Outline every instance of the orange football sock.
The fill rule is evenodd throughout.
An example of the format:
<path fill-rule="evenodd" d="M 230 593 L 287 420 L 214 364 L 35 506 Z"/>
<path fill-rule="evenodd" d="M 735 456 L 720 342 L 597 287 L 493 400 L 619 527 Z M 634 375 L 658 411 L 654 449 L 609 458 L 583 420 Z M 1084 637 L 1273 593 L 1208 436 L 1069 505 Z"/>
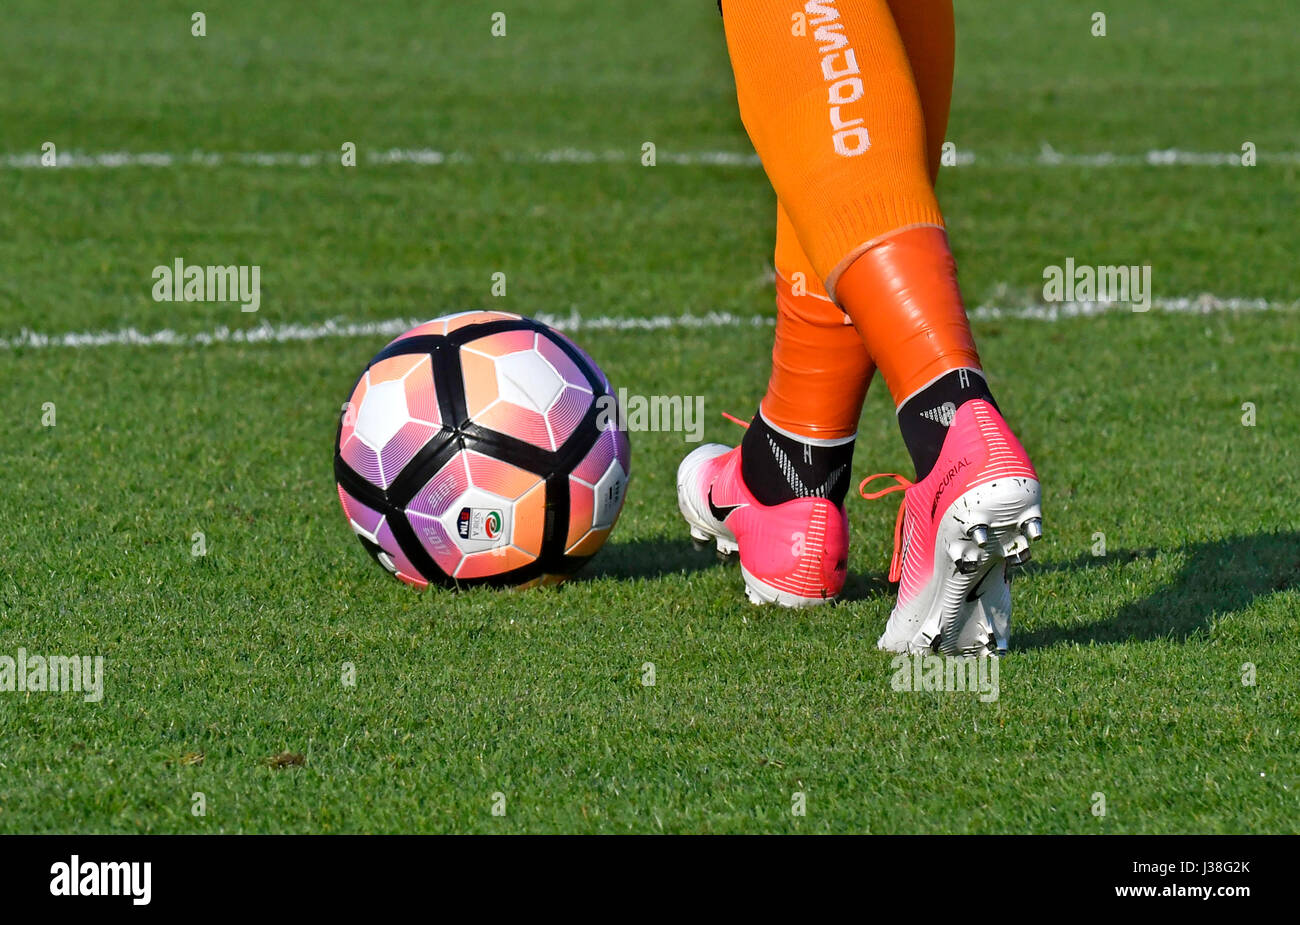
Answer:
<path fill-rule="evenodd" d="M 954 13 L 952 0 L 887 0 L 906 53 L 917 89 L 925 124 L 927 164 L 932 186 L 937 179 L 950 111 L 955 55 Z"/>
<path fill-rule="evenodd" d="M 956 280 L 956 272 L 946 237 L 936 229 L 908 229 L 868 250 L 841 276 L 838 292 L 842 303 L 860 305 L 865 324 L 859 325 L 873 349 L 889 356 L 882 370 L 897 405 L 943 372 L 962 367 L 979 368 L 979 361 L 969 329 Z M 932 184 L 937 180 L 950 110 L 955 50 L 953 0 L 888 0 L 916 85 L 925 123 L 927 167 Z"/>
<path fill-rule="evenodd" d="M 837 301 L 836 280 L 849 264 L 876 239 L 902 228 L 921 225 L 942 226 L 942 216 L 934 194 L 928 168 L 926 120 L 904 44 L 886 0 L 822 0 L 804 5 L 783 0 L 731 0 L 721 5 L 742 120 L 780 201 L 788 212 L 800 244 L 828 293 Z"/>
<path fill-rule="evenodd" d="M 851 318 L 898 404 L 943 373 L 962 367 L 980 369 L 932 181 L 937 172 L 951 93 L 952 55 L 952 0 L 825 0 L 803 6 L 775 0 L 723 3 L 724 21 L 743 122 L 807 258 L 828 293 Z"/>
<path fill-rule="evenodd" d="M 943 373 L 959 368 L 981 369 L 957 281 L 956 268 L 945 232 L 937 227 L 905 228 L 876 242 L 855 259 L 840 278 L 840 298 L 876 362 L 897 405 Z"/>
<path fill-rule="evenodd" d="M 867 389 L 875 367 L 857 330 L 841 309 L 830 300 L 799 245 L 788 217 L 778 202 L 775 261 L 777 298 L 777 319 L 770 380 L 760 407 L 767 422 L 794 435 L 820 439 L 844 438 L 855 434 Z"/>

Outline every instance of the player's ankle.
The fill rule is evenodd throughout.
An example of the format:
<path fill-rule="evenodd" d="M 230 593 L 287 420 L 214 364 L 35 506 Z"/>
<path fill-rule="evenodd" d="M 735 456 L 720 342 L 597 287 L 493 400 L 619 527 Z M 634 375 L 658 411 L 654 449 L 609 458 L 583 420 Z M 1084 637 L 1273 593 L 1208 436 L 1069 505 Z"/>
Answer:
<path fill-rule="evenodd" d="M 747 489 L 762 504 L 770 506 L 805 497 L 823 497 L 840 507 L 843 503 L 850 483 L 850 471 L 856 435 L 822 438 L 799 435 L 768 422 L 760 410 L 754 417 L 742 441 L 741 456 L 741 475 Z"/>
<path fill-rule="evenodd" d="M 976 368 L 963 367 L 946 372 L 905 398 L 898 406 L 897 415 L 903 439 L 915 466 L 917 480 L 925 478 L 933 468 L 939 457 L 949 427 L 958 408 L 970 400 L 982 399 L 997 407 L 982 371 Z"/>

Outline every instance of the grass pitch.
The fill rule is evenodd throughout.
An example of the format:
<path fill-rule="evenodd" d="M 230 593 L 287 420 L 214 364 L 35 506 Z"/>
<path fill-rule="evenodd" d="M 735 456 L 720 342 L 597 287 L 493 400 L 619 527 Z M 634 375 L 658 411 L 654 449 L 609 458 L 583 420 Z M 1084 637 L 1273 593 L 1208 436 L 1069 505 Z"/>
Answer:
<path fill-rule="evenodd" d="M 890 659 L 873 648 L 893 601 L 885 579 L 895 504 L 850 501 L 853 576 L 842 604 L 799 613 L 749 607 L 737 572 L 693 551 L 675 510 L 673 474 L 688 445 L 678 433 L 634 433 L 630 498 L 610 544 L 577 580 L 547 593 L 412 593 L 377 570 L 346 527 L 333 492 L 329 455 L 339 403 L 383 336 L 201 346 L 38 346 L 20 332 L 176 331 L 419 317 L 478 307 L 563 316 L 769 315 L 773 196 L 756 166 L 701 162 L 700 152 L 748 153 L 713 3 L 560 2 L 507 11 L 507 36 L 490 35 L 492 4 L 242 2 L 209 11 L 205 37 L 193 37 L 188 6 L 16 2 L 0 44 L 0 396 L 0 652 L 103 655 L 105 698 L 94 705 L 73 694 L 0 692 L 0 832 L 1285 832 L 1299 819 L 1300 622 L 1300 423 L 1295 406 L 1300 314 L 1292 310 L 977 321 L 976 333 L 999 400 L 1041 471 L 1048 533 L 1016 591 L 1013 654 L 1000 664 L 999 697 L 892 691 Z M 1135 2 L 1109 16 L 1106 37 L 1092 37 L 1090 6 L 999 2 L 958 6 L 958 76 L 949 138 L 976 163 L 945 171 L 939 183 L 970 305 L 1016 306 L 1037 300 L 1046 264 L 1151 264 L 1156 294 L 1295 302 L 1300 131 L 1290 99 L 1298 33 L 1275 3 Z M 766 382 L 770 327 L 577 331 L 575 337 L 631 393 L 704 394 L 708 439 L 734 442 L 739 433 L 717 413 L 750 414 Z M 150 271 L 173 261 L 262 266 L 262 307 L 152 301 Z M 876 383 L 864 413 L 854 475 L 909 470 L 882 383 Z M 27 168 L 47 140 L 63 155 L 171 153 L 168 166 Z M 1260 153 L 1257 167 L 1147 165 L 1146 151 L 1239 152 L 1247 141 Z M 375 162 L 392 149 L 454 153 L 440 164 Z M 1043 144 L 1068 155 L 1121 155 L 1120 162 L 1042 164 Z M 358 167 L 338 165 L 345 141 L 358 145 Z M 494 272 L 507 273 L 508 296 L 490 296 Z M 659 166 L 640 165 L 644 142 L 657 144 Z M 309 162 L 237 154 L 315 154 Z"/>

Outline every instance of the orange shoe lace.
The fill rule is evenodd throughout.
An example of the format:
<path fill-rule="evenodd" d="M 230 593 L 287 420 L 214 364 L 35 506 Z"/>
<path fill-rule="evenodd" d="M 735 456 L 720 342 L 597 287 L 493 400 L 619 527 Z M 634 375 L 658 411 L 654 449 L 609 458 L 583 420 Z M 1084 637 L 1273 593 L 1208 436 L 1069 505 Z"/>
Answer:
<path fill-rule="evenodd" d="M 875 500 L 893 492 L 905 490 L 915 484 L 902 475 L 895 473 L 883 473 L 868 477 L 860 483 L 859 490 L 862 497 L 867 500 Z M 894 535 L 894 549 L 889 570 L 888 581 L 897 582 L 901 579 L 902 531 L 906 507 L 905 503 L 901 503 L 896 520 Z M 866 488 L 869 483 L 879 478 L 892 478 L 898 483 L 874 492 L 867 492 Z"/>

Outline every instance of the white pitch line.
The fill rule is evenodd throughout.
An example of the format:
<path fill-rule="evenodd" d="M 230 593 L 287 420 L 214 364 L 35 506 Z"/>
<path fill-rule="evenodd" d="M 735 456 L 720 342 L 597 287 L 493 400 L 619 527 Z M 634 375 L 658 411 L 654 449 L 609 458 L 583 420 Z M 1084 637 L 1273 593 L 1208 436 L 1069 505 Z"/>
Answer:
<path fill-rule="evenodd" d="M 245 166 L 295 168 L 315 168 L 340 165 L 340 152 L 128 152 L 124 151 L 89 153 L 59 152 L 54 169 L 91 169 Z M 1174 149 L 1155 149 L 1139 153 L 1061 153 L 1045 143 L 1036 155 L 1010 153 L 990 154 L 958 149 L 952 168 L 987 167 L 1037 168 L 1070 167 L 1102 168 L 1144 166 L 1153 167 L 1185 166 L 1214 167 L 1241 166 L 1241 152 L 1203 152 Z M 424 148 L 393 148 L 361 152 L 361 164 L 373 166 L 407 165 L 444 166 L 496 161 L 536 164 L 640 164 L 641 153 L 615 149 L 599 151 L 569 148 L 537 152 L 517 152 L 481 157 L 465 152 L 448 152 Z M 678 166 L 723 166 L 757 168 L 761 163 L 753 152 L 712 151 L 678 152 L 665 150 L 657 154 L 656 162 Z M 0 154 L 0 169 L 44 169 L 40 152 Z M 1257 153 L 1258 164 L 1300 164 L 1300 151 L 1272 151 L 1265 149 Z"/>
<path fill-rule="evenodd" d="M 10 337 L 0 337 L 0 349 L 83 349 L 111 346 L 180 347 L 237 344 L 284 343 L 344 338 L 393 338 L 427 319 L 415 318 L 349 322 L 332 320 L 316 323 L 261 324 L 248 328 L 218 327 L 212 330 L 187 333 L 166 329 L 143 333 L 137 328 L 45 334 L 25 329 Z M 564 316 L 539 313 L 533 317 L 559 330 L 569 332 L 592 331 L 637 332 L 762 327 L 773 326 L 775 319 L 770 315 L 741 315 L 725 312 L 638 317 L 584 316 L 574 312 Z M 1051 322 L 1104 315 L 1133 313 L 1128 304 L 1084 302 L 1024 306 L 1015 308 L 981 305 L 968 312 L 974 320 L 1014 320 Z M 1247 313 L 1266 311 L 1300 311 L 1300 301 L 1289 302 L 1205 296 L 1151 300 L 1153 312 L 1176 314 Z"/>
<path fill-rule="evenodd" d="M 1075 318 L 1092 317 L 1108 314 L 1143 314 L 1134 310 L 1129 303 L 1086 301 L 1077 301 L 1007 308 L 982 304 L 968 311 L 968 316 L 977 321 L 1002 319 L 1053 322 Z M 1243 298 L 1223 298 L 1207 294 L 1194 297 L 1156 298 L 1151 299 L 1151 309 L 1158 313 L 1179 314 L 1246 313 L 1274 310 L 1283 312 L 1300 310 L 1300 301 L 1284 302 Z"/>

